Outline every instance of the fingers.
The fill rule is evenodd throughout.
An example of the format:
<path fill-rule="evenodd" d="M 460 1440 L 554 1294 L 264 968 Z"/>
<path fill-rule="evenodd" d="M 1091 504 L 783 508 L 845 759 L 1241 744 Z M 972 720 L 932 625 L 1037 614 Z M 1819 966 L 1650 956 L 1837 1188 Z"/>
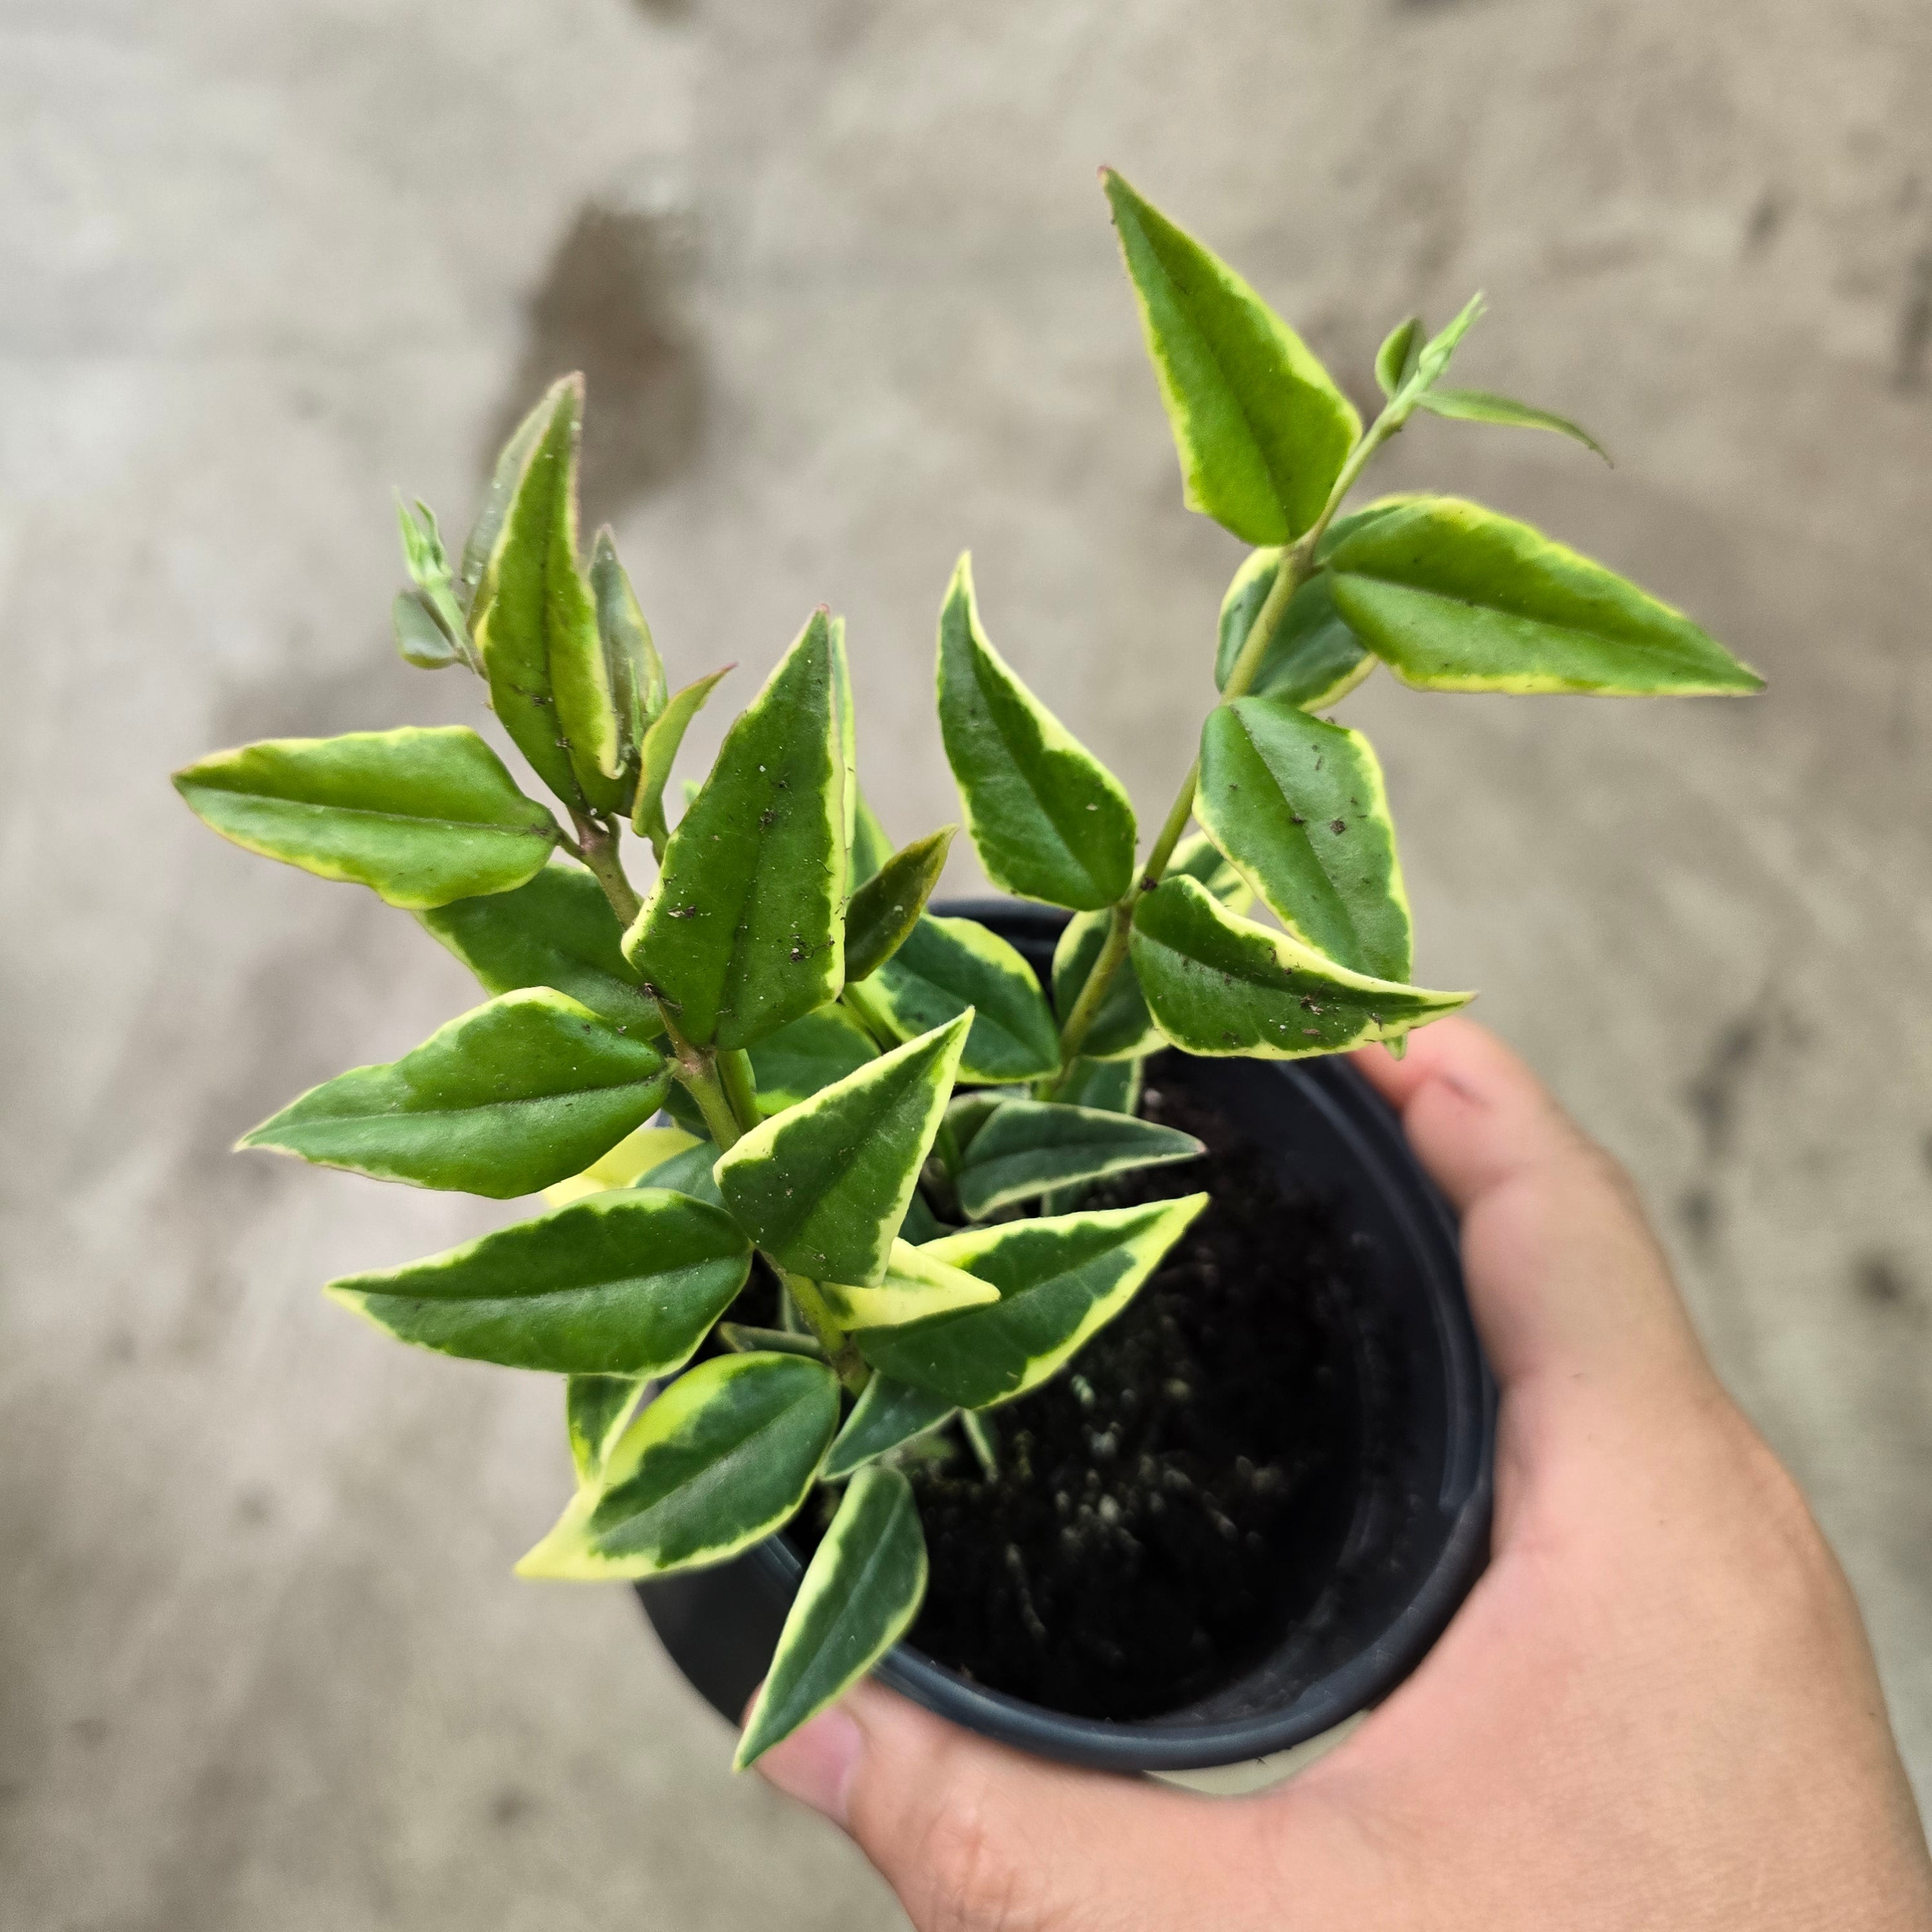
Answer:
<path fill-rule="evenodd" d="M 1541 1374 L 1642 1380 L 1708 1373 L 1664 1259 L 1622 1170 L 1580 1131 L 1521 1060 L 1480 1025 L 1459 1016 L 1415 1033 L 1403 1061 L 1372 1048 L 1353 1056 L 1356 1066 L 1398 1110 L 1416 1156 L 1459 1211 L 1471 1304 L 1492 1364 L 1507 1385 Z"/>
<path fill-rule="evenodd" d="M 1466 1212 L 1479 1197 L 1528 1166 L 1582 1150 L 1582 1137 L 1526 1065 L 1508 1047 L 1476 1022 L 1454 1016 L 1411 1034 L 1406 1056 L 1399 1062 L 1381 1048 L 1366 1048 L 1351 1056 L 1354 1064 L 1402 1115 L 1406 1131 L 1420 1160 L 1459 1211 Z"/>
<path fill-rule="evenodd" d="M 759 1760 L 758 1768 L 778 1787 L 820 1810 L 848 1832 L 892 1886 L 919 1931 L 1073 1932 L 1076 1928 L 1130 1928 L 1199 1922 L 1201 1906 L 1224 1882 L 1228 1831 L 1211 1802 L 1150 1784 L 1072 1769 L 1012 1752 L 949 1724 L 892 1693 L 867 1682 Z"/>

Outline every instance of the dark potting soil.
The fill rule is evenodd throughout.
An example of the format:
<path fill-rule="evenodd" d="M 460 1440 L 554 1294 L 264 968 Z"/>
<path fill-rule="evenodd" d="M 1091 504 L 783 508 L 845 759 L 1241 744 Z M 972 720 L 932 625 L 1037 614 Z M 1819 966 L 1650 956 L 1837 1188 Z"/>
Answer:
<path fill-rule="evenodd" d="M 988 1480 L 952 1427 L 926 1439 L 932 1458 L 908 1460 L 932 1565 L 925 1606 L 908 1639 L 920 1651 L 982 1684 L 1070 1714 L 1126 1720 L 1172 1712 L 1232 1684 L 1292 1636 L 1288 1677 L 1310 1680 L 1327 1664 L 1324 1635 L 1341 1625 L 1353 1586 L 1392 1557 L 1417 1505 L 1390 1474 L 1405 1406 L 1348 1239 L 1329 1202 L 1303 1193 L 1170 1058 L 1154 1063 L 1142 1113 L 1202 1138 L 1210 1151 L 1202 1160 L 1096 1186 L 1082 1205 L 1118 1206 L 1207 1188 L 1211 1203 L 1129 1307 L 1049 1384 L 989 1415 L 998 1436 L 998 1478 Z M 825 1516 L 796 1519 L 787 1534 L 806 1552 L 816 1545 L 836 1499 L 824 1498 Z"/>

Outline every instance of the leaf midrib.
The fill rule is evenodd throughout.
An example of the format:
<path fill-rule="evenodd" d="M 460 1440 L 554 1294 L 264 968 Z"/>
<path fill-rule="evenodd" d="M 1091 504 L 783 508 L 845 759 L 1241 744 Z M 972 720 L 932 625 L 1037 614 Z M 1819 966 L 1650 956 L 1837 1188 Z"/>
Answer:
<path fill-rule="evenodd" d="M 541 1094 L 505 1096 L 465 1106 L 396 1108 L 350 1114 L 314 1112 L 290 1119 L 290 1126 L 353 1123 L 380 1120 L 429 1120 L 484 1111 L 488 1108 L 542 1105 L 575 1097 L 620 1094 L 628 1089 L 652 1084 L 662 1076 L 663 1068 L 644 1078 L 603 1083 L 597 1085 Z"/>
<path fill-rule="evenodd" d="M 508 836 L 539 838 L 547 843 L 556 843 L 555 832 L 534 823 L 519 826 L 453 818 L 430 814 L 418 814 L 285 797 L 277 794 L 201 782 L 200 788 L 224 796 L 277 806 L 289 810 L 378 819 L 408 826 L 436 826 L 499 833 Z"/>

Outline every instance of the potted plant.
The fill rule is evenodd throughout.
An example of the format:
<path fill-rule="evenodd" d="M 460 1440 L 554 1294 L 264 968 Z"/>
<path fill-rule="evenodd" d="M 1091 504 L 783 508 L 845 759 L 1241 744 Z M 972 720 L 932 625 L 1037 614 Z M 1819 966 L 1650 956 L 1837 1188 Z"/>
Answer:
<path fill-rule="evenodd" d="M 1376 358 L 1383 406 L 1367 425 L 1304 343 L 1232 271 L 1108 172 L 1102 177 L 1193 507 L 1252 547 L 1221 605 L 1214 704 L 1172 806 L 1144 847 L 1121 785 L 1038 701 L 988 641 L 963 558 L 939 616 L 938 722 L 975 852 L 1006 902 L 949 917 L 928 908 L 954 828 L 893 849 L 859 792 L 842 623 L 815 610 L 673 818 L 679 744 L 722 672 L 673 690 L 607 530 L 580 555 L 575 496 L 581 380 L 559 382 L 511 438 L 458 560 L 424 505 L 399 512 L 410 581 L 393 609 L 398 648 L 412 664 L 469 668 L 569 829 L 464 726 L 271 741 L 214 754 L 176 776 L 188 806 L 224 837 L 412 910 L 490 995 L 400 1059 L 326 1082 L 243 1140 L 388 1180 L 507 1198 L 549 1190 L 549 1210 L 428 1260 L 332 1283 L 333 1297 L 405 1342 L 561 1378 L 577 1491 L 519 1569 L 532 1576 L 634 1580 L 689 1673 L 728 1708 L 763 1676 L 737 1754 L 748 1763 L 873 1668 L 941 1709 L 1040 1750 L 1118 1766 L 1204 1765 L 1280 1748 L 1384 1693 L 1432 1639 L 1480 1565 L 1486 1526 L 1490 1404 L 1444 1214 L 1342 1052 L 1405 1036 L 1468 998 L 1414 983 L 1411 921 L 1382 773 L 1366 738 L 1320 716 L 1380 664 L 1420 689 L 1640 695 L 1745 693 L 1760 681 L 1686 617 L 1524 524 L 1459 499 L 1418 494 L 1345 507 L 1371 458 L 1418 413 L 1585 434 L 1557 416 L 1442 380 L 1480 298 L 1436 336 L 1405 321 Z M 620 849 L 628 831 L 655 865 L 640 890 Z"/>

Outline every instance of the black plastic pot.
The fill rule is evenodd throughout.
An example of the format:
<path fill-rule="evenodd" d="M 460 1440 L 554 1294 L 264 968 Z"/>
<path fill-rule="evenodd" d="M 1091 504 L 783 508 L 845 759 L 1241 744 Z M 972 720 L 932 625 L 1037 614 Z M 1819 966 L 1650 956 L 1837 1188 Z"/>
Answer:
<path fill-rule="evenodd" d="M 1037 1755 L 1116 1772 L 1195 1770 L 1260 1758 L 1302 1744 L 1384 1698 L 1414 1669 L 1466 1594 L 1486 1559 L 1491 1505 L 1496 1394 L 1470 1321 L 1451 1214 L 1414 1161 L 1391 1112 L 1350 1066 L 1333 1058 L 1296 1062 L 1184 1060 L 1172 1072 L 1208 1090 L 1259 1144 L 1276 1151 L 1297 1183 L 1330 1197 L 1361 1259 L 1366 1318 L 1372 1312 L 1380 1348 L 1393 1353 L 1410 1408 L 1394 1477 L 1414 1516 L 1390 1561 L 1356 1577 L 1322 1633 L 1318 1660 L 1303 1619 L 1236 1682 L 1162 1716 L 1125 1724 L 1067 1715 L 982 1688 L 902 1642 L 877 1667 L 878 1679 L 952 1721 Z M 645 1612 L 673 1660 L 696 1689 L 734 1724 L 764 1672 L 803 1569 L 799 1555 L 781 1535 L 726 1564 L 638 1585 Z M 1000 932 L 1046 976 L 1063 914 L 1004 900 L 948 906 Z M 1343 1553 L 1372 1533 L 1366 1516 L 1380 1505 L 1364 1491 Z"/>

